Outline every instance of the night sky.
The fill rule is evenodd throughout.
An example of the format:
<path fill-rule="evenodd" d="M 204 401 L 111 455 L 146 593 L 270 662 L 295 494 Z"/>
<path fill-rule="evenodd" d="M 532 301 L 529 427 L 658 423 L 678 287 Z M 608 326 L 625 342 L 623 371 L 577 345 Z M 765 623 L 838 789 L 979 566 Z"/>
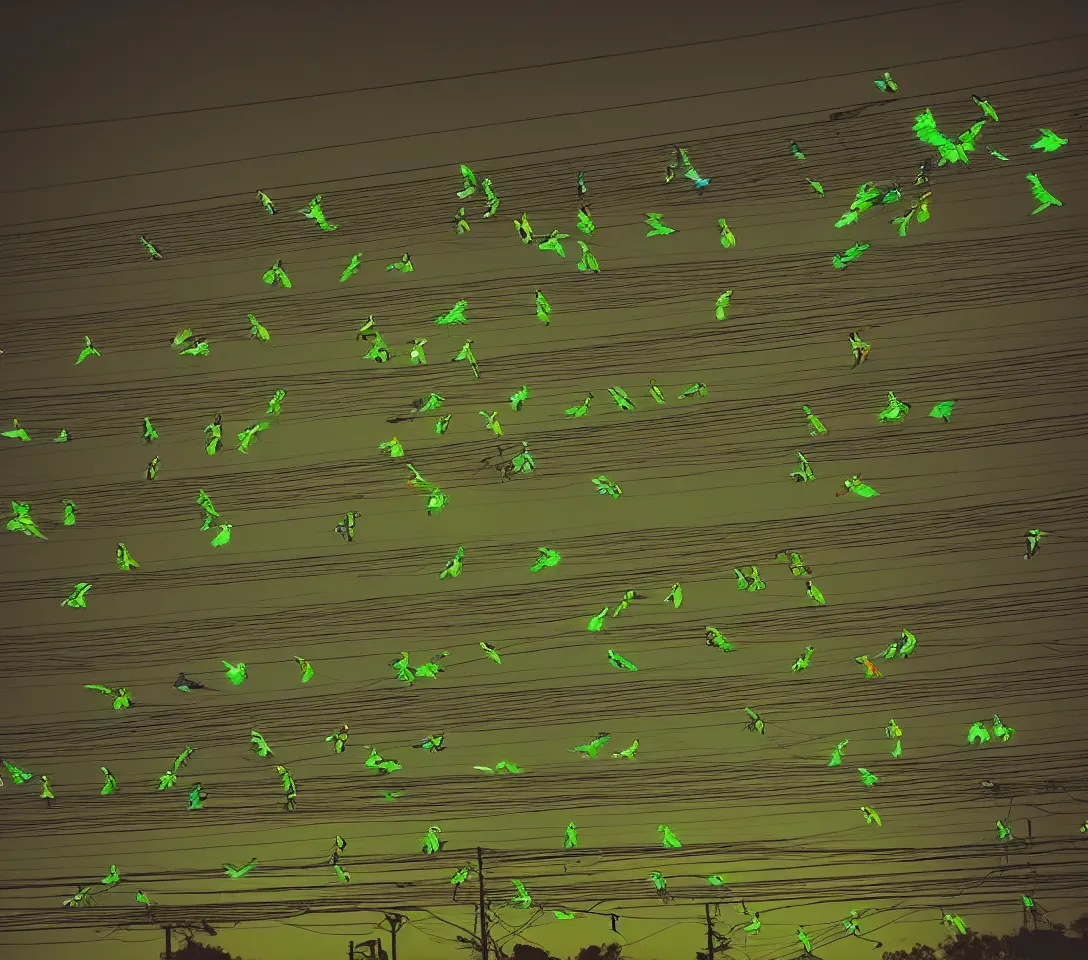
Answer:
<path fill-rule="evenodd" d="M 216 943 L 247 960 L 341 957 L 390 910 L 406 914 L 399 960 L 465 957 L 453 939 L 474 930 L 475 873 L 454 898 L 450 877 L 482 850 L 491 933 L 509 950 L 520 939 L 561 955 L 617 938 L 633 960 L 688 960 L 707 945 L 704 906 L 741 960 L 794 960 L 802 925 L 824 960 L 850 960 L 945 937 L 945 910 L 985 933 L 1015 930 L 1024 893 L 1066 924 L 1088 905 L 1088 706 L 1085 449 L 1088 384 L 1084 226 L 1088 15 L 1073 1 L 816 4 L 471 5 L 136 5 L 7 13 L 0 120 L 0 423 L 17 418 L 32 442 L 0 437 L 0 500 L 28 503 L 44 538 L 0 535 L 0 756 L 35 778 L 0 788 L 0 957 L 144 960 L 163 950 L 163 925 L 212 924 Z M 953 139 L 982 117 L 973 93 L 997 108 L 967 159 L 931 170 L 929 187 L 914 186 L 920 163 L 934 153 L 911 130 L 926 107 Z M 866 181 L 904 196 L 835 228 Z M 502 208 L 486 220 L 483 192 L 459 201 L 462 162 L 491 181 Z M 414 667 L 447 650 L 439 676 L 402 684 L 388 663 L 404 650 Z M 818 607 L 776 553 L 798 550 L 827 602 Z M 214 549 L 196 499 L 204 489 L 233 534 Z M 504 482 L 495 465 L 525 440 L 537 469 Z M 891 222 L 926 188 L 931 216 L 900 237 Z M 370 315 L 393 355 L 379 365 L 355 335 Z M 969 746 L 968 728 L 997 714 L 1016 734 Z M 709 186 L 664 178 L 680 144 Z M 594 634 L 585 625 L 629 589 L 644 596 Z M 170 341 L 184 327 L 209 341 L 209 356 L 181 356 Z M 407 462 L 451 497 L 432 517 Z M 1034 216 L 1028 172 L 1063 202 Z M 446 398 L 440 411 L 390 425 L 430 392 Z M 757 564 L 767 589 L 738 591 L 733 569 Z M 901 423 L 878 422 L 889 391 L 912 408 Z M 880 491 L 875 499 L 835 495 L 854 473 Z M 156 781 L 187 745 L 195 749 L 170 791 Z M 385 777 L 364 765 L 372 747 L 404 767 Z M 205 454 L 203 426 L 222 416 L 223 450 Z M 285 811 L 277 763 L 297 781 L 297 808 Z M 905 628 L 918 639 L 909 658 L 883 657 Z M 1055 153 L 1030 148 L 1043 127 L 1069 140 Z M 351 883 L 341 883 L 327 860 L 338 834 Z M 297 213 L 318 193 L 332 232 Z M 242 455 L 236 434 L 267 418 L 272 424 Z M 129 688 L 127 711 L 83 684 Z M 604 731 L 612 738 L 593 760 L 570 752 Z M 61 604 L 77 582 L 93 583 L 83 610 Z M 290 274 L 292 289 L 260 282 L 275 260 Z M 831 258 L 857 242 L 871 246 L 843 271 Z M 542 545 L 561 553 L 559 566 L 530 573 Z M 470 337 L 480 370 L 449 362 Z M 360 513 L 353 543 L 333 531 L 349 511 Z M 221 864 L 260 861 L 244 879 L 226 879 Z M 459 545 L 465 550 L 461 577 L 438 578 Z M 441 853 L 419 851 L 429 825 L 441 826 Z M 63 900 L 89 884 L 95 905 L 66 909 Z M 511 222 L 525 211 L 537 236 L 523 245 Z M 433 323 L 463 298 L 467 325 Z M 526 884 L 533 908 L 510 906 L 515 878 Z M 620 484 L 620 499 L 595 495 L 593 476 Z M 1027 529 L 1046 531 L 1037 555 L 1024 561 Z M 232 686 L 221 662 L 246 663 L 248 679 Z M 113 559 L 122 541 L 140 566 L 123 573 Z M 351 739 L 339 756 L 325 740 L 345 723 Z M 581 238 L 602 272 L 576 270 Z M 179 671 L 207 686 L 185 694 L 171 686 Z M 684 847 L 663 850 L 657 825 L 668 824 Z M 811 437 L 802 404 L 821 417 L 828 433 Z M 873 347 L 853 369 L 851 331 Z M 559 228 L 566 257 L 536 246 Z M 411 340 L 424 337 L 427 365 L 409 363 Z M 726 653 L 705 642 L 712 625 L 736 648 Z M 536 289 L 552 304 L 550 324 L 536 319 Z M 647 238 L 650 211 L 676 232 Z M 203 810 L 185 809 L 195 782 L 208 794 Z M 249 313 L 272 333 L 269 343 L 250 338 Z M 273 759 L 250 750 L 252 729 L 266 737 Z M 594 234 L 576 229 L 580 202 L 592 212 Z M 622 386 L 636 408 L 619 410 L 608 389 Z M 792 482 L 801 451 L 816 478 Z M 525 384 L 531 396 L 516 413 L 507 398 Z M 766 722 L 763 735 L 746 728 L 748 706 Z M 720 245 L 718 219 L 726 218 L 737 245 Z M 477 412 L 499 411 L 500 441 Z M 832 747 L 848 738 L 842 765 L 828 768 Z M 668 902 L 655 893 L 651 870 L 668 879 Z M 264 415 L 275 390 L 286 390 L 279 415 Z M 101 353 L 76 366 L 86 335 Z M 733 291 L 724 322 L 713 311 L 723 291 Z M 384 270 L 409 251 L 415 272 Z M 842 928 L 854 908 L 865 941 Z M 443 733 L 439 754 L 412 746 Z M 593 393 L 585 418 L 563 412 Z M 955 399 L 949 423 L 927 414 Z M 524 773 L 485 774 L 503 759 Z M 119 787 L 102 797 L 103 765 Z M 404 457 L 378 450 L 396 435 Z M 887 70 L 898 93 L 873 85 Z M 615 669 L 609 649 L 639 668 Z M 571 820 L 580 846 L 562 848 Z M 761 932 L 739 930 L 758 910 Z M 337 282 L 355 252 L 360 270 Z M 453 229 L 463 203 L 470 231 Z"/>

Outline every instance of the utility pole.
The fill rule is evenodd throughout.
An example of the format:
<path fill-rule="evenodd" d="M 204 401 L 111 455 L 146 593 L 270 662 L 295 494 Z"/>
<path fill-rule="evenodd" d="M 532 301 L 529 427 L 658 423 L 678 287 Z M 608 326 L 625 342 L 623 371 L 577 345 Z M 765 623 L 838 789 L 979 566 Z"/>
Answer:
<path fill-rule="evenodd" d="M 165 956 L 166 960 L 172 960 L 172 952 L 171 929 L 169 925 L 164 928 L 165 940 Z"/>
<path fill-rule="evenodd" d="M 707 960 L 714 960 L 715 950 L 713 935 L 714 930 L 710 912 L 710 905 L 708 901 L 705 905 L 705 913 L 707 936 Z"/>
<path fill-rule="evenodd" d="M 384 918 L 389 924 L 391 935 L 391 960 L 397 960 L 397 931 L 407 922 L 407 918 L 399 914 L 392 914 L 386 913 Z"/>
<path fill-rule="evenodd" d="M 485 903 L 485 895 L 482 848 L 477 846 L 477 865 L 479 889 L 480 934 L 481 954 L 482 960 L 488 960 L 488 936 Z"/>

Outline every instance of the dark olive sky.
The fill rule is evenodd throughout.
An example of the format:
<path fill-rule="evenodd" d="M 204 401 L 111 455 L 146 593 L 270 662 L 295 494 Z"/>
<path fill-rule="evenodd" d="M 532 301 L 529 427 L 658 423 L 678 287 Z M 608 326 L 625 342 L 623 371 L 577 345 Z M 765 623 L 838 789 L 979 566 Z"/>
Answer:
<path fill-rule="evenodd" d="M 449 877 L 484 846 L 485 892 L 500 942 L 534 941 L 561 955 L 610 939 L 611 912 L 634 960 L 688 960 L 705 943 L 704 902 L 724 934 L 759 910 L 760 934 L 731 933 L 734 958 L 793 960 L 801 924 L 826 959 L 851 960 L 943 936 L 942 909 L 984 932 L 1015 929 L 1024 892 L 1065 923 L 1086 905 L 1088 793 L 1084 453 L 1088 346 L 1085 330 L 1086 19 L 1076 2 L 876 4 L 504 5 L 115 5 L 6 14 L 0 123 L 0 422 L 18 418 L 33 441 L 1 440 L 0 499 L 28 502 L 47 540 L 0 536 L 1 755 L 37 779 L 0 788 L 0 956 L 45 960 L 67 945 L 89 960 L 156 957 L 164 924 L 211 922 L 221 945 L 248 960 L 339 957 L 391 908 L 406 913 L 400 960 L 445 960 L 473 920 L 474 876 L 453 903 Z M 998 108 L 971 156 L 932 173 L 931 220 L 895 234 L 927 150 L 911 131 L 926 107 L 952 137 L 980 118 L 972 93 Z M 506 483 L 482 462 L 498 452 L 477 411 L 498 411 L 507 457 L 528 441 L 538 469 Z M 491 178 L 502 208 L 487 221 L 479 195 L 465 202 L 471 232 L 454 233 L 460 162 Z M 839 230 L 832 226 L 864 182 L 902 185 L 904 200 Z M 402 650 L 417 664 L 448 650 L 440 677 L 402 686 L 387 663 Z M 195 499 L 203 488 L 234 531 L 230 545 L 213 550 Z M 244 456 L 233 439 L 284 389 L 283 412 Z M 436 436 L 433 415 L 389 425 L 432 390 L 446 398 L 449 432 Z M 686 146 L 708 189 L 663 180 L 674 143 Z M 817 608 L 775 553 L 800 550 L 828 604 Z M 539 239 L 560 228 L 567 257 L 521 244 L 510 222 L 525 210 Z M 123 881 L 82 910 L 61 903 L 114 865 Z M 967 746 L 967 728 L 996 714 L 1016 731 L 1010 741 Z M 370 314 L 396 356 L 375 365 L 354 333 Z M 445 511 L 429 518 L 406 461 L 451 495 Z M 593 635 L 585 623 L 630 588 L 646 596 Z M 209 357 L 178 357 L 168 344 L 186 326 L 210 341 Z M 187 745 L 196 749 L 173 791 L 157 792 L 156 779 Z M 1025 173 L 1035 173 L 1064 204 L 1037 215 Z M 335 231 L 325 233 L 295 212 L 319 192 Z M 214 458 L 203 453 L 202 428 L 219 413 L 228 442 Z M 732 568 L 757 563 L 768 589 L 738 592 Z M 881 492 L 873 501 L 834 494 L 856 472 Z M 363 765 L 371 744 L 404 768 L 384 779 Z M 298 781 L 298 809 L 283 812 L 276 762 Z M 903 423 L 878 423 L 889 390 L 912 407 Z M 129 687 L 134 706 L 118 712 L 90 684 Z M 575 230 L 580 170 L 597 232 Z M 909 660 L 879 656 L 906 628 L 919 640 Z M 345 886 L 326 862 L 335 835 L 347 838 Z M 1055 154 L 1029 149 L 1044 126 L 1070 141 Z M 569 752 L 602 731 L 613 739 L 593 761 Z M 448 361 L 472 337 L 481 378 Z M 468 302 L 464 329 L 432 323 L 461 298 Z M 590 478 L 605 473 L 623 488 L 620 500 L 596 496 Z M 579 273 L 577 238 L 587 240 L 603 272 Z M 507 906 L 518 878 L 544 913 Z M 85 610 L 60 604 L 78 581 L 93 582 Z M 276 259 L 291 275 L 290 291 L 260 283 Z M 844 272 L 830 260 L 857 241 L 871 247 Z M 852 330 L 873 345 L 868 361 L 851 370 Z M 349 510 L 361 513 L 354 544 L 332 532 Z M 209 794 L 205 810 L 186 812 L 186 792 L 198 780 Z M 420 838 L 439 824 L 444 851 L 422 858 Z M 557 568 L 528 571 L 543 545 L 562 553 Z M 659 212 L 675 234 L 646 238 L 646 213 Z M 460 579 L 437 577 L 460 544 L 466 552 Z M 427 366 L 410 366 L 407 342 L 427 336 Z M 123 540 L 141 567 L 122 574 L 112 559 Z M 1039 554 L 1025 563 L 1023 532 L 1046 530 Z M 494 777 L 473 769 L 502 759 L 526 772 Z M 260 862 L 244 880 L 225 879 L 222 863 Z M 810 438 L 801 404 L 810 404 L 829 432 Z M 840 922 L 854 908 L 868 942 L 847 937 Z M 323 739 L 347 723 L 349 748 L 337 756 Z M 185 695 L 170 686 L 180 670 L 208 687 Z M 229 685 L 221 661 L 247 663 L 245 684 Z M 703 642 L 710 625 L 737 647 L 725 654 Z M 248 749 L 257 728 L 276 752 L 262 761 Z M 272 332 L 269 344 L 248 339 L 250 312 Z M 554 307 L 550 326 L 535 319 L 535 289 Z M 446 750 L 430 756 L 412 745 L 442 732 Z M 662 850 L 657 825 L 669 824 L 684 848 Z M 957 401 L 950 423 L 926 416 L 943 399 Z M 637 409 L 618 411 L 608 387 L 623 386 Z M 745 730 L 747 705 L 767 721 L 764 736 Z M 800 450 L 817 479 L 791 483 Z M 891 718 L 903 729 L 901 758 L 883 731 Z M 377 446 L 397 435 L 406 455 L 391 461 Z M 877 658 L 885 677 L 868 680 L 857 656 Z M 668 878 L 670 902 L 655 898 L 650 871 Z M 872 84 L 887 69 L 900 86 L 892 97 Z M 103 765 L 118 779 L 118 793 L 100 797 Z M 714 319 L 715 299 L 733 290 L 728 319 Z M 608 649 L 638 664 L 634 673 L 609 666 Z M 568 822 L 577 822 L 580 849 L 562 850 Z M 717 219 L 727 219 L 737 246 L 719 245 Z M 532 392 L 520 413 L 506 399 L 523 384 Z M 87 335 L 102 355 L 73 365 Z M 382 269 L 410 251 L 412 275 Z M 843 765 L 827 768 L 832 747 L 848 738 Z M 808 644 L 815 648 L 807 672 L 789 670 Z M 303 686 L 295 656 L 311 660 L 316 676 Z M 684 585 L 683 606 L 662 603 L 675 581 Z M 588 417 L 562 414 L 592 391 Z M 64 499 L 77 502 L 77 524 L 62 525 Z M 254 196 L 261 188 L 279 207 L 269 218 Z M 998 844 L 996 820 L 1010 823 L 1016 840 Z M 610 757 L 638 738 L 636 760 Z M 336 282 L 355 252 L 360 272 Z M 141 233 L 165 255 L 150 263 Z M 707 397 L 677 398 L 699 380 Z M 57 800 L 37 798 L 46 773 Z M 146 415 L 160 439 L 140 441 Z"/>

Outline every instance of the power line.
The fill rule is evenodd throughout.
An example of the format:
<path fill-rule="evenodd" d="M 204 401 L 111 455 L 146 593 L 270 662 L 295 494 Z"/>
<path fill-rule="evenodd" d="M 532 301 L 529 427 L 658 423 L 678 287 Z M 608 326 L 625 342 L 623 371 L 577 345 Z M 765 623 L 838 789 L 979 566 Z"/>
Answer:
<path fill-rule="evenodd" d="M 515 124 L 530 123 L 705 99 L 861 75 L 879 69 L 879 64 L 861 69 L 762 84 L 726 88 L 697 94 L 674 96 L 595 108 L 535 115 L 514 120 L 494 121 L 401 135 L 344 142 L 223 160 L 217 160 L 137 172 L 0 190 L 0 196 L 111 182 L 290 157 L 364 146 L 395 143 L 407 140 L 511 126 Z M 1027 48 L 1088 37 L 1087 31 L 1082 33 L 952 55 L 905 62 L 901 66 L 914 67 Z M 409 174 L 437 169 L 437 164 L 425 167 L 382 171 L 351 180 L 372 179 L 391 174 Z M 615 143 L 633 139 L 629 137 L 561 147 L 554 150 Z M 178 201 L 173 203 L 196 203 L 238 196 L 233 194 Z M 491 161 L 518 158 L 532 154 L 518 153 L 487 159 Z M 268 189 L 283 190 L 303 186 L 307 184 L 282 184 Z M 643 136 L 672 136 L 681 131 L 672 130 Z M 743 125 L 734 123 L 715 128 L 725 129 Z M 760 121 L 747 121 L 744 125 L 776 118 L 760 118 Z M 46 221 L 28 221 L 28 225 Z M 19 226 L 27 224 L 17 223 L 7 226 Z"/>
<path fill-rule="evenodd" d="M 188 108 L 77 121 L 71 121 L 2 129 L 0 135 L 68 128 L 215 112 L 226 110 L 313 100 L 370 92 L 377 92 L 517 73 L 577 64 L 603 61 L 754 39 L 931 9 L 949 7 L 960 3 L 964 0 L 937 0 L 928 3 L 881 12 L 855 15 L 796 26 L 783 27 L 730 36 L 654 46 L 619 52 L 556 60 L 406 81 L 368 85 L 318 93 L 244 101 L 207 107 Z"/>

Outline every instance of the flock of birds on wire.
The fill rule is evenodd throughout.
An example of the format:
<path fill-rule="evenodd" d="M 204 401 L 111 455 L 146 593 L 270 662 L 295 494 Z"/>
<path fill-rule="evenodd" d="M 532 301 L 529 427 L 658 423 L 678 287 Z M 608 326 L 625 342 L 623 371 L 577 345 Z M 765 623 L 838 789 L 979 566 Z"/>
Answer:
<path fill-rule="evenodd" d="M 970 163 L 985 130 L 999 123 L 998 109 L 985 98 L 972 97 L 982 116 L 956 137 L 943 133 L 929 108 L 916 117 L 912 132 L 935 153 L 921 164 L 909 200 L 900 183 L 863 183 L 834 226 L 846 229 L 868 215 L 892 211 L 891 225 L 900 238 L 930 219 L 929 177 L 940 167 Z M 483 199 L 482 221 L 496 217 L 502 201 L 492 180 L 461 164 L 460 206 L 452 218 L 451 231 L 462 236 L 472 229 L 466 203 L 474 198 Z M 512 222 L 520 242 L 565 260 L 568 235 L 555 228 L 541 238 L 524 212 Z M 397 680 L 406 685 L 441 675 L 448 650 L 415 664 L 405 651 L 389 663 Z M 231 544 L 234 525 L 220 515 L 208 493 L 199 489 L 194 498 L 213 549 Z M 904 628 L 900 638 L 878 654 L 855 658 L 867 678 L 883 678 L 879 661 L 909 658 L 918 643 L 912 631 Z M 244 455 L 277 420 L 287 393 L 281 388 L 270 399 L 264 415 L 236 434 L 236 449 Z M 663 175 L 666 183 L 679 179 L 701 194 L 712 182 L 695 168 L 686 148 L 677 145 Z M 445 398 L 433 392 L 414 401 L 407 416 L 391 418 L 392 424 L 431 415 L 436 436 L 446 435 L 453 415 L 440 413 Z M 424 496 L 427 515 L 438 515 L 452 500 L 439 483 L 426 478 L 406 460 L 407 484 Z M 99 881 L 83 885 L 62 902 L 69 907 L 85 907 L 123 882 L 116 864 Z M 776 556 L 803 583 L 810 603 L 824 606 L 825 599 L 801 553 L 787 548 Z M 603 750 L 617 760 L 635 761 L 640 740 L 612 753 L 610 733 L 603 732 L 569 751 L 589 761 Z M 990 721 L 976 721 L 965 734 L 968 745 L 1010 740 L 1016 731 L 995 713 Z M 382 365 L 394 356 L 371 314 L 355 337 L 366 346 L 365 359 Z M 17 789 L 36 780 L 43 804 L 56 801 L 49 774 L 36 775 L 6 757 L 1 762 Z M 492 464 L 505 481 L 533 472 L 537 466 L 526 440 L 515 453 Z M 28 502 L 12 501 L 7 530 L 45 540 Z M 171 346 L 182 358 L 207 357 L 213 344 L 188 327 L 174 336 Z M 614 605 L 608 605 L 588 619 L 587 630 L 596 634 L 644 595 L 628 589 Z M 90 683 L 84 689 L 102 695 L 115 711 L 124 711 L 138 703 L 127 686 Z M 595 230 L 584 172 L 577 176 L 577 229 L 590 240 Z M 174 789 L 196 750 L 186 745 L 157 780 L 159 792 Z M 1062 205 L 1035 173 L 1026 173 L 1037 214 Z M 856 241 L 831 256 L 829 267 L 840 271 L 857 264 L 871 245 Z M 738 590 L 753 593 L 767 588 L 756 563 L 734 568 Z M 380 776 L 395 774 L 403 765 L 370 744 L 365 766 Z M 460 577 L 472 553 L 461 544 L 435 574 L 441 579 Z M 886 406 L 875 418 L 882 424 L 901 422 L 913 408 L 889 391 Z M 291 769 L 275 763 L 286 811 L 295 809 L 299 793 Z M 298 212 L 326 234 L 338 230 L 325 216 L 320 194 Z M 440 328 L 468 325 L 468 301 L 461 299 L 433 321 Z M 205 454 L 218 455 L 226 444 L 221 416 L 204 427 Z M 327 863 L 342 883 L 352 879 L 342 859 L 348 841 L 337 834 Z M 878 497 L 880 493 L 857 474 L 845 479 L 836 496 Z M 579 272 L 598 275 L 603 269 L 586 239 L 577 238 Z M 620 483 L 605 474 L 585 478 L 600 496 L 615 500 L 624 496 Z M 75 611 L 87 607 L 93 582 L 78 581 L 60 604 Z M 1069 143 L 1053 130 L 1044 127 L 1030 149 L 1049 155 Z M 464 364 L 475 380 L 481 374 L 470 336 L 449 360 Z M 555 567 L 563 560 L 559 552 L 546 544 L 528 568 L 535 574 Z M 262 274 L 263 283 L 292 288 L 287 266 L 278 259 Z M 329 531 L 353 542 L 360 513 L 352 510 L 332 525 Z M 660 238 L 676 233 L 660 213 L 646 213 L 647 238 Z M 210 797 L 198 779 L 187 786 L 187 811 L 201 811 Z M 737 650 L 720 628 L 705 626 L 706 644 L 724 654 Z M 351 732 L 346 722 L 323 739 L 334 754 L 345 753 Z M 500 759 L 492 765 L 473 768 L 490 776 L 513 776 L 525 771 L 512 761 Z M 116 545 L 117 569 L 137 575 L 140 564 L 123 541 Z M 446 846 L 436 823 L 422 836 L 421 853 L 432 856 Z M 856 331 L 848 339 L 854 368 L 865 362 L 872 348 Z M 706 310 L 718 323 L 727 321 L 733 290 L 727 289 Z M 245 662 L 221 661 L 229 684 L 242 685 L 249 677 Z M 479 410 L 483 428 L 497 438 L 505 437 L 498 410 Z M 903 731 L 893 718 L 885 726 L 892 759 L 901 756 Z M 803 484 L 816 478 L 809 460 L 800 451 L 790 479 Z M 407 361 L 412 365 L 427 365 L 427 336 L 412 339 Z M 258 758 L 274 760 L 276 752 L 257 729 L 251 731 L 251 748 Z M 620 411 L 636 411 L 636 403 L 622 386 L 612 385 L 607 392 Z M 243 864 L 222 863 L 224 875 L 238 881 L 260 865 L 256 857 Z M 446 750 L 445 735 L 433 732 L 414 745 L 426 754 Z M 595 397 L 591 391 L 564 411 L 567 418 L 587 417 Z M 396 460 L 405 458 L 405 448 L 396 435 L 378 445 L 378 452 Z M 951 420 L 956 400 L 939 399 L 928 415 L 945 424 Z M 807 405 L 801 407 L 811 437 L 828 433 L 818 414 Z M 515 879 L 512 906 L 529 909 L 535 901 L 523 882 Z M 543 290 L 535 290 L 536 319 L 546 326 L 553 310 Z M 615 649 L 602 652 L 616 670 L 637 672 L 638 666 Z M 9 441 L 33 442 L 28 429 L 16 419 L 1 435 Z M 362 251 L 352 254 L 338 281 L 346 284 L 364 265 Z M 738 242 L 725 217 L 717 220 L 720 246 L 729 250 Z M 206 685 L 182 672 L 172 686 L 182 694 L 204 689 Z M 747 730 L 764 735 L 766 724 L 755 708 L 744 706 Z M 1025 560 L 1035 555 L 1046 532 L 1034 528 L 1026 532 Z M 832 747 L 827 766 L 843 765 L 851 742 L 847 737 Z M 408 276 L 416 269 L 409 251 L 384 268 Z M 269 342 L 273 335 L 255 315 L 248 314 L 252 339 Z M 158 238 L 138 237 L 152 262 L 165 259 Z M 80 365 L 102 354 L 88 335 L 74 362 Z M 809 644 L 791 665 L 794 674 L 808 670 L 816 649 Z M 678 394 L 679 400 L 706 398 L 709 386 L 697 381 Z M 508 398 L 515 415 L 533 396 L 525 384 Z M 658 825 L 662 847 L 680 849 L 681 841 L 667 824 Z M 64 527 L 76 525 L 80 507 L 68 498 L 62 505 Z M 121 789 L 111 770 L 102 765 L 101 796 Z M 882 94 L 895 95 L 898 84 L 887 71 L 873 82 Z M 684 601 L 683 585 L 677 581 L 662 599 L 678 610 Z M 570 821 L 561 842 L 565 850 L 579 847 L 578 825 Z M 760 931 L 759 913 L 747 914 L 738 928 L 747 936 Z M 648 878 L 662 899 L 668 898 L 668 878 L 654 870 Z M 150 418 L 144 416 L 142 440 L 151 450 L 159 435 Z M 859 809 L 865 825 L 882 826 L 881 815 L 867 803 Z M 475 868 L 469 862 L 449 878 L 455 893 Z M 862 937 L 857 910 L 841 921 L 847 934 Z M 301 684 L 311 680 L 315 669 L 305 657 L 296 656 Z M 856 771 L 864 788 L 873 789 L 881 777 L 862 766 Z M 267 216 L 280 214 L 275 201 L 262 190 L 256 197 Z M 484 655 L 501 666 L 504 653 L 493 644 L 479 641 Z M 961 916 L 945 911 L 943 920 L 952 931 L 967 932 Z M 1012 826 L 1000 819 L 994 824 L 998 841 L 1013 840 Z M 659 405 L 669 401 L 654 379 L 649 380 L 649 398 Z M 1009 156 L 996 144 L 985 144 L 993 162 L 1009 162 Z M 149 458 L 145 481 L 154 481 L 160 468 L 160 456 Z M 818 179 L 804 178 L 813 194 L 825 199 L 825 188 Z M 806 955 L 813 949 L 810 937 L 800 926 L 796 935 Z M 802 145 L 791 141 L 789 151 L 800 164 L 807 160 Z M 711 886 L 727 886 L 726 877 L 716 873 L 705 878 Z M 75 438 L 63 427 L 51 442 L 66 443 Z M 134 900 L 150 908 L 153 900 L 137 889 Z M 575 911 L 553 910 L 557 919 L 573 919 Z M 1025 894 L 1022 906 L 1036 914 L 1038 906 Z M 384 799 L 395 802 L 400 792 L 388 790 Z"/>

